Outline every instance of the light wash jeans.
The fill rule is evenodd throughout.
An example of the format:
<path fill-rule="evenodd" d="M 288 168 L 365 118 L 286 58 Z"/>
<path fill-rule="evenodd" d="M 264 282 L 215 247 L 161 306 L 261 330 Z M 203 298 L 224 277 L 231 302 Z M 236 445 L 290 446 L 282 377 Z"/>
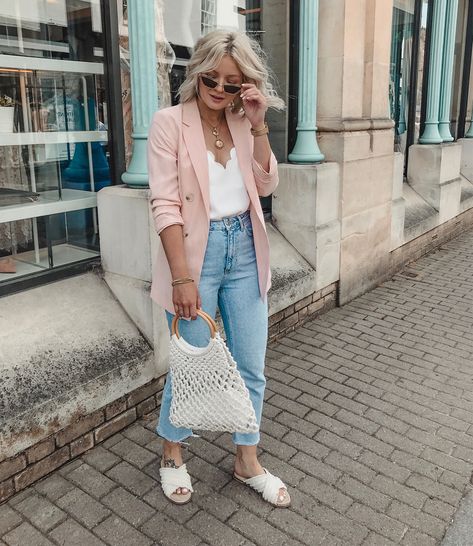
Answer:
<path fill-rule="evenodd" d="M 210 222 L 208 242 L 204 259 L 199 287 L 203 310 L 214 318 L 218 306 L 222 317 L 227 340 L 227 345 L 235 360 L 239 371 L 248 389 L 255 411 L 258 423 L 260 425 L 266 380 L 264 374 L 264 366 L 268 328 L 268 315 L 267 300 L 262 301 L 259 290 L 256 259 L 250 215 L 248 211 L 240 215 Z M 194 434 L 191 429 L 174 427 L 169 420 L 170 407 L 172 395 L 170 374 L 168 374 L 164 388 L 158 425 L 156 431 L 162 437 L 173 442 L 179 442 Z M 209 328 L 199 316 L 196 320 L 179 320 L 179 333 L 183 338 L 194 346 L 203 347 L 208 344 L 210 337 Z M 236 445 L 257 445 L 261 436 L 257 433 L 235 433 L 231 436 Z M 166 311 L 169 328 L 174 315 Z"/>

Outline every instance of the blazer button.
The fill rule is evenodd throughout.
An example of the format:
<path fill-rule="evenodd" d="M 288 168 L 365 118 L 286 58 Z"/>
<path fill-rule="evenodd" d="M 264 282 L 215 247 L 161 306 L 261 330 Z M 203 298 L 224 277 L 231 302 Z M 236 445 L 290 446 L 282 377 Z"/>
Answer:
<path fill-rule="evenodd" d="M 186 233 L 185 232 L 184 237 L 188 237 L 188 235 L 190 234 Z"/>
<path fill-rule="evenodd" d="M 194 200 L 194 194 L 192 193 L 185 195 L 185 199 L 190 202 Z"/>

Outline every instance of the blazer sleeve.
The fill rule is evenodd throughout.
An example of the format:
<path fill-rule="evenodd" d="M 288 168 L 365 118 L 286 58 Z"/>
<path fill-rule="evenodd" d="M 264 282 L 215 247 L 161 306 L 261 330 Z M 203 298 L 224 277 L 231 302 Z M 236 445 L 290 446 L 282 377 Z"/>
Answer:
<path fill-rule="evenodd" d="M 158 235 L 167 227 L 174 224 L 184 225 L 181 213 L 182 202 L 179 193 L 178 170 L 177 160 L 178 156 L 179 131 L 177 125 L 173 119 L 161 111 L 154 113 L 148 136 L 147 154 L 150 192 L 149 200 L 156 230 Z"/>
<path fill-rule="evenodd" d="M 255 180 L 259 196 L 264 197 L 269 196 L 276 188 L 279 182 L 277 162 L 273 152 L 271 152 L 269 172 L 266 172 L 258 162 L 257 162 L 252 155 L 252 166 Z"/>

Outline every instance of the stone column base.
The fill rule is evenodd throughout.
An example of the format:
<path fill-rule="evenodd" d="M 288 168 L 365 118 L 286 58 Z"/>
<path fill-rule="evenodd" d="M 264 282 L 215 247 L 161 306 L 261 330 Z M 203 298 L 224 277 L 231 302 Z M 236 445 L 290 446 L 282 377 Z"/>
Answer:
<path fill-rule="evenodd" d="M 391 251 L 403 244 L 404 240 L 405 210 L 405 200 L 403 196 L 404 168 L 404 154 L 397 152 L 394 156 L 393 181 L 391 219 Z"/>
<path fill-rule="evenodd" d="M 148 198 L 148 189 L 131 189 L 123 185 L 117 185 L 102 189 L 98 194 L 98 203 L 102 264 L 105 274 L 105 280 L 117 299 L 136 325 L 154 348 L 155 362 L 158 375 L 167 372 L 168 330 L 164 311 L 151 300 L 149 296 L 151 282 L 152 260 L 158 241 L 149 209 Z"/>
<path fill-rule="evenodd" d="M 339 206 L 340 180 L 339 167 L 337 163 L 325 163 L 312 165 L 279 164 L 279 184 L 273 195 L 273 222 L 281 233 L 316 270 L 316 284 L 319 289 L 339 279 L 340 235 Z"/>
<path fill-rule="evenodd" d="M 458 140 L 457 143 L 461 145 L 462 148 L 461 159 L 460 173 L 472 183 L 473 183 L 473 138 L 464 138 Z"/>
<path fill-rule="evenodd" d="M 462 151 L 462 145 L 458 143 L 445 143 L 432 145 L 414 145 L 410 147 L 409 152 L 408 179 L 409 183 L 418 194 L 433 207 L 439 211 L 439 221 L 444 222 L 460 213 L 460 200 L 461 190 L 460 171 Z"/>

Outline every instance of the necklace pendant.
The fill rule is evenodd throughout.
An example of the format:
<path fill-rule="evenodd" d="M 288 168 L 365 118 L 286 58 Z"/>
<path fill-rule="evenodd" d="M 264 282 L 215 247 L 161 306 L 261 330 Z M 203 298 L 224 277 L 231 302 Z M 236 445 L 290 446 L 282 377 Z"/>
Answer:
<path fill-rule="evenodd" d="M 217 139 L 215 142 L 215 147 L 218 149 L 222 149 L 224 147 L 224 143 L 221 139 Z"/>
<path fill-rule="evenodd" d="M 212 133 L 214 137 L 218 138 L 218 131 L 216 127 L 215 126 L 212 130 Z"/>

